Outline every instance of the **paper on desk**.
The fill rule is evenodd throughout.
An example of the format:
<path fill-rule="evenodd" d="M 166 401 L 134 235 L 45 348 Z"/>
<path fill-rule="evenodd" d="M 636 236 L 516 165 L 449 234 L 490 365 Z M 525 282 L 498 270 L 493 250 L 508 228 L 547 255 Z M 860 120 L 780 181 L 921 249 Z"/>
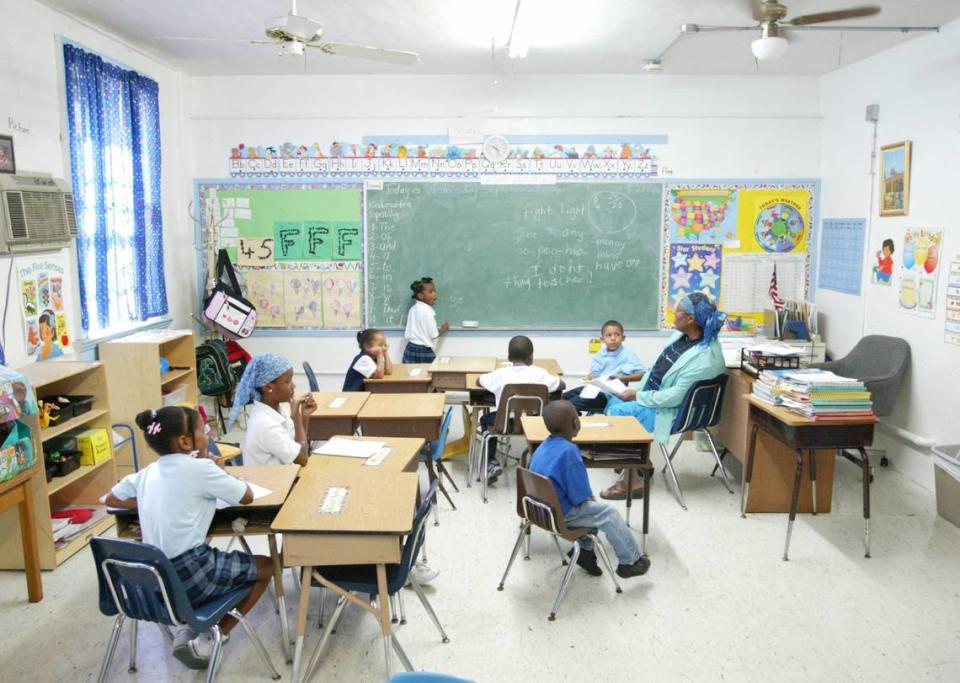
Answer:
<path fill-rule="evenodd" d="M 274 492 L 271 490 L 248 481 L 247 484 L 250 488 L 253 494 L 253 499 L 254 501 L 270 495 Z M 216 509 L 223 509 L 236 506 L 221 499 L 217 499 Z"/>
<path fill-rule="evenodd" d="M 409 371 L 409 376 L 412 377 L 417 377 L 421 375 L 423 370 L 423 368 L 414 368 Z"/>
<path fill-rule="evenodd" d="M 375 453 L 365 460 L 364 465 L 367 466 L 378 466 L 384 462 L 387 457 L 392 453 L 393 449 L 385 446 L 379 449 Z"/>
<path fill-rule="evenodd" d="M 384 447 L 385 443 L 380 441 L 363 441 L 334 437 L 328 441 L 322 446 L 314 450 L 313 453 L 319 455 L 342 456 L 347 457 L 368 458 Z"/>
<path fill-rule="evenodd" d="M 608 428 L 612 426 L 610 422 L 596 421 L 586 421 L 581 423 L 581 428 Z"/>
<path fill-rule="evenodd" d="M 335 408 L 333 409 L 339 408 L 346 404 L 347 399 L 343 397 L 339 397 L 332 400 L 328 405 L 329 408 Z"/>

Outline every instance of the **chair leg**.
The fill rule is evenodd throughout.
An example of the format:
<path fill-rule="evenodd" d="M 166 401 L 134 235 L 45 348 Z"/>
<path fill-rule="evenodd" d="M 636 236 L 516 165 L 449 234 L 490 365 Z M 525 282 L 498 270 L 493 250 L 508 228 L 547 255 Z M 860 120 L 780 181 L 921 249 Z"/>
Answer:
<path fill-rule="evenodd" d="M 724 485 L 730 494 L 734 493 L 729 481 L 727 473 L 722 461 L 722 457 L 719 454 L 712 436 L 708 430 L 704 429 L 703 431 L 707 439 L 716 462 L 715 471 L 718 468 L 721 474 L 722 480 Z"/>
<path fill-rule="evenodd" d="M 442 477 L 439 478 L 440 483 L 439 486 L 439 490 L 449 503 L 454 511 L 457 509 L 443 483 Z M 436 505 L 436 503 L 433 504 Z"/>
<path fill-rule="evenodd" d="M 406 671 L 410 672 L 414 671 L 414 667 L 401 646 L 395 634 L 391 632 L 390 641 L 393 648 L 405 669 Z"/>
<path fill-rule="evenodd" d="M 431 506 L 434 518 L 434 526 L 437 527 L 440 525 L 439 518 L 439 507 L 436 501 L 434 501 Z"/>
<path fill-rule="evenodd" d="M 665 445 L 658 443 L 665 460 L 665 465 L 662 471 L 665 481 L 669 484 L 666 474 L 668 470 L 673 483 L 673 493 L 678 502 L 685 511 L 687 509 L 678 478 L 672 463 L 672 459 L 682 442 L 682 435 L 672 452 L 668 454 Z"/>
<path fill-rule="evenodd" d="M 307 666 L 304 670 L 302 681 L 305 683 L 309 681 L 318 663 L 323 649 L 331 634 L 334 630 L 346 605 L 346 598 L 339 596 L 336 606 L 325 629 L 322 633 L 320 638 Z"/>
<path fill-rule="evenodd" d="M 580 552 L 580 548 L 579 544 L 574 544 L 572 557 L 562 580 L 552 611 L 547 620 L 554 621 L 560 606 L 569 586 Z"/>
<path fill-rule="evenodd" d="M 524 540 L 524 535 L 531 523 L 525 519 L 521 527 L 513 550 L 503 575 L 497 589 L 498 591 L 502 591 L 508 574 L 519 552 Z"/>
<path fill-rule="evenodd" d="M 298 591 L 301 590 L 301 577 L 297 567 L 289 567 L 294 580 L 294 584 L 295 584 Z"/>
<path fill-rule="evenodd" d="M 391 620 L 391 624 L 397 624 L 399 620 L 398 614 L 397 601 L 397 594 L 391 594 L 389 597 L 390 602 Z"/>
<path fill-rule="evenodd" d="M 105 683 L 110 666 L 118 643 L 125 617 L 123 614 L 119 614 L 114 622 L 107 648 L 101 667 L 100 675 L 98 679 L 99 683 Z"/>
<path fill-rule="evenodd" d="M 454 491 L 459 493 L 460 491 L 454 480 L 445 466 L 442 460 L 436 462 L 441 476 L 446 476 L 446 477 L 452 487 L 453 487 Z"/>
<path fill-rule="evenodd" d="M 431 605 L 423 592 L 421 587 L 416 580 L 411 579 L 411 584 L 421 603 L 439 632 L 443 643 L 449 643 L 449 639 Z"/>
<path fill-rule="evenodd" d="M 273 679 L 277 680 L 281 678 L 281 674 L 276 669 L 268 653 L 261 640 L 246 618 L 238 610 L 234 609 L 229 614 L 239 622 L 252 642 L 259 656 L 270 671 Z M 219 642 L 215 646 L 215 651 L 219 646 Z M 219 630 L 217 626 L 213 628 Z"/>
<path fill-rule="evenodd" d="M 406 625 L 407 621 L 405 610 L 405 605 L 402 591 L 398 591 L 396 594 L 400 612 L 400 625 Z M 414 582 L 411 578 L 411 584 Z"/>
<path fill-rule="evenodd" d="M 561 547 L 559 543 L 558 536 L 551 534 L 555 545 L 561 557 L 562 565 L 565 566 L 568 564 L 566 556 Z"/>
<path fill-rule="evenodd" d="M 482 499 L 485 504 L 487 503 L 487 480 L 486 473 L 489 465 L 488 458 L 488 442 L 492 437 L 490 432 L 486 432 L 481 440 L 480 450 L 479 459 L 480 457 L 479 477 L 481 484 L 481 489 Z"/>
<path fill-rule="evenodd" d="M 214 644 L 207 671 L 206 683 L 213 683 L 219 666 L 223 640 L 219 626 L 216 625 L 211 628 L 211 634 L 213 638 Z M 231 612 L 231 617 L 235 611 L 235 610 Z M 235 613 L 239 616 L 239 611 Z"/>
<path fill-rule="evenodd" d="M 318 621 L 318 628 L 323 628 L 323 620 L 325 604 L 326 592 L 327 589 L 324 587 L 320 587 L 320 601 Z"/>
<path fill-rule="evenodd" d="M 590 537 L 593 541 L 594 547 L 614 585 L 616 593 L 622 593 L 622 589 L 610 561 L 605 549 L 596 535 L 590 535 Z"/>
<path fill-rule="evenodd" d="M 130 629 L 130 658 L 128 670 L 128 673 L 137 673 L 136 657 L 138 630 L 138 620 L 131 620 Z"/>
<path fill-rule="evenodd" d="M 156 623 L 157 627 L 168 642 L 172 647 L 174 636 L 169 626 L 160 623 Z"/>

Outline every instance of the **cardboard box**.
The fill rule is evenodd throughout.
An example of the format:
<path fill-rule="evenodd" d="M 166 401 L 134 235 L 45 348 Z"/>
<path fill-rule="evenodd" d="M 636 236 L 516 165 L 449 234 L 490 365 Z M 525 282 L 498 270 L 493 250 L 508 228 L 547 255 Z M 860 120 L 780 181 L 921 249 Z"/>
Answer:
<path fill-rule="evenodd" d="M 941 516 L 960 528 L 960 481 L 940 465 L 935 463 L 935 484 L 937 512 Z"/>
<path fill-rule="evenodd" d="M 80 461 L 81 465 L 95 465 L 113 456 L 112 452 L 109 433 L 106 429 L 98 428 L 100 429 L 90 429 L 81 433 L 76 437 L 77 443 L 77 447 L 82 453 Z"/>

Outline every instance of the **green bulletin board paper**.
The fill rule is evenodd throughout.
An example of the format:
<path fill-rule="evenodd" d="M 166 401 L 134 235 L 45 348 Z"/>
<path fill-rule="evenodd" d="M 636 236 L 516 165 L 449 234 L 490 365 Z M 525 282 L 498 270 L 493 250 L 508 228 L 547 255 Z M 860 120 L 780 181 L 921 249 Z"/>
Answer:
<path fill-rule="evenodd" d="M 276 221 L 273 226 L 274 248 L 274 260 L 279 261 L 303 261 L 303 224 L 298 221 Z"/>
<path fill-rule="evenodd" d="M 353 188 L 342 189 L 306 190 L 282 189 L 247 190 L 220 190 L 217 194 L 223 208 L 227 199 L 249 199 L 250 219 L 235 218 L 241 237 L 273 237 L 273 223 L 279 221 L 325 220 L 330 221 L 352 221 L 357 223 L 361 222 L 360 190 Z"/>
<path fill-rule="evenodd" d="M 352 221 L 337 221 L 332 224 L 336 235 L 336 251 L 333 256 L 334 260 L 358 260 L 362 257 L 361 238 L 361 223 Z"/>
<path fill-rule="evenodd" d="M 408 284 L 422 276 L 434 276 L 438 289 L 437 318 L 458 326 L 462 320 L 477 320 L 481 329 L 598 329 L 605 319 L 615 318 L 631 329 L 657 329 L 659 316 L 662 183 L 569 182 L 552 185 L 486 185 L 470 182 L 384 182 L 381 190 L 367 189 L 367 240 L 368 308 L 371 327 L 402 328 L 411 299 Z"/>
<path fill-rule="evenodd" d="M 332 244 L 334 237 L 330 221 L 304 221 L 304 231 L 303 254 L 304 260 L 315 261 L 326 261 L 333 260 L 332 255 L 333 251 Z"/>

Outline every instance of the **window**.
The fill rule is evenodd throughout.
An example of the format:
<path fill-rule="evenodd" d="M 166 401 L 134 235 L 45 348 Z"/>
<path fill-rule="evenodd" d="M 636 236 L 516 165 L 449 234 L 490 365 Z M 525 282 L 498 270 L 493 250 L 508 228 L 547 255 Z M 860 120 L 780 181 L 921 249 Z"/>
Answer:
<path fill-rule="evenodd" d="M 74 45 L 63 44 L 68 128 L 73 190 L 78 227 L 77 252 L 82 327 L 87 338 L 101 337 L 168 313 L 163 262 L 160 174 L 159 90 L 157 82 L 107 61 Z"/>

